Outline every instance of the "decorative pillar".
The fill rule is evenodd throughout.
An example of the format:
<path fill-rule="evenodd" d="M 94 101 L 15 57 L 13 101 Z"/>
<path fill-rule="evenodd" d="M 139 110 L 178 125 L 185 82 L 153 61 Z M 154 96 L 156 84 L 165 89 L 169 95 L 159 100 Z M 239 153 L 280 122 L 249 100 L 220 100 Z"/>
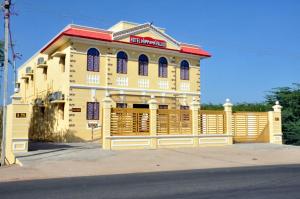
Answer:
<path fill-rule="evenodd" d="M 191 102 L 190 107 L 192 114 L 191 112 L 192 116 L 192 133 L 194 137 L 194 146 L 199 146 L 199 136 L 198 138 L 199 133 L 198 128 L 199 128 L 198 117 L 200 107 L 200 103 L 197 101 L 195 97 L 194 96 L 192 103 Z"/>
<path fill-rule="evenodd" d="M 275 105 L 271 108 L 273 108 L 273 111 L 269 111 L 268 113 L 269 127 L 269 142 L 271 143 L 278 144 L 282 144 L 282 127 L 281 112 L 282 106 L 280 106 L 279 101 L 276 101 Z"/>
<path fill-rule="evenodd" d="M 111 149 L 111 141 L 109 138 L 111 135 L 111 115 L 112 99 L 108 96 L 107 96 L 102 100 L 103 104 L 103 115 L 102 122 L 103 120 L 102 127 L 102 148 L 105 149 Z"/>
<path fill-rule="evenodd" d="M 233 104 L 229 101 L 231 100 L 227 98 L 225 103 L 223 104 L 225 115 L 226 121 L 225 119 L 226 125 L 226 135 L 228 135 L 228 144 L 233 144 L 233 139 L 232 122 L 232 108 Z"/>
<path fill-rule="evenodd" d="M 151 146 L 149 146 L 153 149 L 156 149 L 157 147 L 157 137 L 156 139 L 157 133 L 157 115 L 158 103 L 154 96 L 151 96 L 151 98 L 148 102 L 150 111 L 150 130 L 151 142 Z"/>

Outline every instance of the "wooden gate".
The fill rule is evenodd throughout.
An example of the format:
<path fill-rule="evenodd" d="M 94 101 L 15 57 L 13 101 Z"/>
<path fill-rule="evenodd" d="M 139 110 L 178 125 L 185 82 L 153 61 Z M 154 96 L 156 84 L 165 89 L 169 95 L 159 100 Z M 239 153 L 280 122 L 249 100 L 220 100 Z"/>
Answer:
<path fill-rule="evenodd" d="M 269 140 L 269 135 L 268 120 L 268 113 L 266 112 L 237 112 L 233 113 L 232 123 L 233 137 L 233 141 L 236 143 L 242 143 L 261 142 L 268 142 Z"/>
<path fill-rule="evenodd" d="M 191 110 L 185 110 L 165 109 L 158 109 L 157 114 L 157 134 L 160 135 L 173 135 L 188 134 L 192 134 L 192 125 Z"/>
<path fill-rule="evenodd" d="M 121 136 L 140 135 L 149 135 L 149 109 L 144 109 L 122 108 L 112 108 L 111 111 L 111 135 L 114 136 Z"/>
<path fill-rule="evenodd" d="M 204 110 L 199 110 L 198 115 L 198 132 L 201 134 L 225 134 L 226 130 L 226 118 L 225 113 L 224 111 Z"/>

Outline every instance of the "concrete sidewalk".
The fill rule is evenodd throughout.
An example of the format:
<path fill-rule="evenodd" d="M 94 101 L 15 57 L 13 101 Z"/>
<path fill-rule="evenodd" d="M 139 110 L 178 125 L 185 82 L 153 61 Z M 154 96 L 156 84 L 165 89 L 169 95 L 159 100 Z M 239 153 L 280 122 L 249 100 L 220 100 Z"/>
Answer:
<path fill-rule="evenodd" d="M 182 170 L 231 167 L 267 165 L 300 164 L 300 147 L 294 146 L 266 144 L 236 144 L 229 146 L 217 147 L 195 148 L 162 149 L 152 150 L 134 150 L 112 151 L 105 151 L 100 148 L 99 144 L 93 143 L 59 144 L 44 144 L 36 144 L 37 150 L 19 156 L 18 160 L 22 163 L 21 167 L 16 165 L 14 166 L 0 168 L 0 181 L 9 181 L 33 179 L 56 178 L 63 177 L 86 176 L 131 173 Z"/>

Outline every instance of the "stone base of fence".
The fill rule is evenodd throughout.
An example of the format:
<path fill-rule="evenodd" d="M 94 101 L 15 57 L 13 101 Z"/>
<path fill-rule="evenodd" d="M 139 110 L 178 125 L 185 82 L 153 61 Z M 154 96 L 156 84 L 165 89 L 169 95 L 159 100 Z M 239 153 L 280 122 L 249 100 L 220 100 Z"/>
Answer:
<path fill-rule="evenodd" d="M 177 135 L 173 136 L 117 136 L 111 136 L 106 138 L 110 141 L 110 149 L 114 150 L 131 149 L 143 149 L 164 148 L 170 148 L 193 147 L 217 146 L 232 145 L 232 136 L 226 135 L 201 135 L 197 136 L 189 135 Z"/>

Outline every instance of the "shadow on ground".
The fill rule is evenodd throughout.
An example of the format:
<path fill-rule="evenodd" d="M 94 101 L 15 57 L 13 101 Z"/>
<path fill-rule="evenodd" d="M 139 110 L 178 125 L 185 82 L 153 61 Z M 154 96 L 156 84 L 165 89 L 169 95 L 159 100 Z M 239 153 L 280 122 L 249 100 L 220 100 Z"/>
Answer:
<path fill-rule="evenodd" d="M 74 148 L 76 146 L 74 146 L 67 144 L 59 143 L 43 142 L 29 142 L 28 150 L 31 151 L 43 150 L 60 149 Z"/>

